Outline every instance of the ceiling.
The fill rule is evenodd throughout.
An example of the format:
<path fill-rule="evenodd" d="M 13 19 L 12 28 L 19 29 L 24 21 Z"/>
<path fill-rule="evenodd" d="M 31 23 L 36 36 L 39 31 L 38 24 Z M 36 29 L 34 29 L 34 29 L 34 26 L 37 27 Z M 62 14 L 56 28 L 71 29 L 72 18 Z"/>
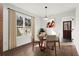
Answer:
<path fill-rule="evenodd" d="M 75 8 L 77 8 L 75 7 L 79 5 L 78 3 L 14 3 L 11 5 L 15 5 L 17 7 L 24 9 L 29 12 L 38 16 L 44 17 L 45 15 L 45 6 L 49 7 L 47 9 L 47 15 L 49 16 L 58 14 L 72 9 Z"/>

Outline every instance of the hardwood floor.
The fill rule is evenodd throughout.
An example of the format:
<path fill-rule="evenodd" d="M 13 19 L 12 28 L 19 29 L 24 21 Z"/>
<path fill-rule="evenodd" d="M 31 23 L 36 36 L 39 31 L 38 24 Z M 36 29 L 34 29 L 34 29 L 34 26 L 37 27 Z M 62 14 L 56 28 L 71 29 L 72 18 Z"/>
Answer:
<path fill-rule="evenodd" d="M 32 44 L 28 44 L 30 45 L 25 45 L 21 47 L 11 50 L 10 50 L 6 52 L 4 52 L 4 56 L 55 56 L 54 50 L 51 50 L 47 49 L 49 50 L 45 49 L 44 51 L 40 51 L 40 50 L 37 44 L 35 46 L 33 51 L 32 46 Z M 59 49 L 58 45 L 57 48 L 57 56 L 78 56 L 76 49 L 74 45 L 70 43 L 61 43 L 61 49 Z"/>

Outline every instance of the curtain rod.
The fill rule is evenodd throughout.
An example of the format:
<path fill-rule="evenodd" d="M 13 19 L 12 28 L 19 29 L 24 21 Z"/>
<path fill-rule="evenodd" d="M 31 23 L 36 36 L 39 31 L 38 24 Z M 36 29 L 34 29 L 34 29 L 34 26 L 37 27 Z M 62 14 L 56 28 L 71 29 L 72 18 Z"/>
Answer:
<path fill-rule="evenodd" d="M 7 9 L 15 11 L 17 12 L 28 16 L 32 17 L 34 16 L 31 16 L 22 12 L 9 8 Z"/>

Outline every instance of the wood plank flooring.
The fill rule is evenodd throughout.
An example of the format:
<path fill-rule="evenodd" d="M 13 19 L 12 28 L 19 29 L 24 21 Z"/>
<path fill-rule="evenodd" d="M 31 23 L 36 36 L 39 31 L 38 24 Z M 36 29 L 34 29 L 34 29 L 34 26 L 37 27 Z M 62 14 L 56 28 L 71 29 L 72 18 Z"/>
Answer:
<path fill-rule="evenodd" d="M 46 48 L 44 51 L 40 51 L 40 50 L 37 44 L 35 46 L 33 51 L 32 46 L 32 44 L 28 44 L 30 45 L 25 45 L 21 47 L 11 50 L 8 51 L 4 53 L 4 56 L 55 56 L 54 50 L 49 50 L 51 49 L 46 50 Z M 57 48 L 57 56 L 78 56 L 78 54 L 74 45 L 73 44 L 65 43 L 61 43 L 61 49 L 59 49 L 58 45 Z"/>

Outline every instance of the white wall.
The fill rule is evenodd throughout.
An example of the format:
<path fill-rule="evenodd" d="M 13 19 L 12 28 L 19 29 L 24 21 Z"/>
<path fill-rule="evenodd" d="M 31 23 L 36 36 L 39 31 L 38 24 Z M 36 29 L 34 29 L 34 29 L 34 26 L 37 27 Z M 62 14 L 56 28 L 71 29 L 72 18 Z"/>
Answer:
<path fill-rule="evenodd" d="M 24 10 L 10 4 L 7 4 L 5 3 L 5 4 L 3 4 L 3 51 L 5 51 L 8 50 L 8 24 L 9 22 L 8 22 L 8 9 L 7 8 L 10 8 L 24 13 L 33 16 L 34 15 Z M 31 42 L 31 36 L 30 36 L 27 34 L 27 36 L 26 37 L 23 37 L 27 39 L 21 40 L 21 38 L 19 40 L 17 40 L 17 46 L 19 46 L 29 42 L 28 43 Z M 27 37 L 27 38 L 26 38 Z M 27 40 L 28 39 L 28 40 Z"/>
<path fill-rule="evenodd" d="M 74 35 L 74 40 L 73 41 L 76 47 L 78 53 L 79 55 L 79 7 L 77 7 L 76 10 L 75 16 L 76 14 L 75 21 L 75 28 L 73 32 L 74 33 L 73 37 Z"/>
<path fill-rule="evenodd" d="M 8 11 L 6 6 L 4 6 L 3 9 L 3 51 L 9 50 L 8 49 Z"/>
<path fill-rule="evenodd" d="M 38 41 L 39 40 L 37 36 L 39 32 L 40 28 L 42 28 L 42 18 L 40 17 L 36 17 L 35 20 L 35 40 Z"/>

